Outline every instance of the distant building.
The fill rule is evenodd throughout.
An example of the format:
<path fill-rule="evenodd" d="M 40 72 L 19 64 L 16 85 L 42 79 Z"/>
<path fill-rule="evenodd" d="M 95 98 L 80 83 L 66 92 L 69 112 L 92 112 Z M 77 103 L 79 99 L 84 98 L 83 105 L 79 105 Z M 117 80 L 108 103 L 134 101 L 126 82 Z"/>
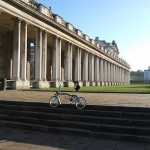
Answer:
<path fill-rule="evenodd" d="M 150 67 L 149 65 L 148 70 L 144 70 L 144 82 L 150 82 Z"/>
<path fill-rule="evenodd" d="M 102 49 L 107 53 L 113 57 L 116 58 L 120 57 L 119 56 L 119 50 L 116 42 L 113 40 L 112 43 L 109 43 L 104 40 L 99 40 L 99 37 L 96 37 L 95 40 L 95 42 L 99 44 L 101 46 L 101 50 Z"/>

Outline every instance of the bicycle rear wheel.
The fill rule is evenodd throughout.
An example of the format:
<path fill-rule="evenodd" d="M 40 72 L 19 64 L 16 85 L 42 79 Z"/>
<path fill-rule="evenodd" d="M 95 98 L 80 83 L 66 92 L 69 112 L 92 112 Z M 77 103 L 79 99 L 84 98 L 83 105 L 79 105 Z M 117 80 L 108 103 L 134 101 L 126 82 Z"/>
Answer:
<path fill-rule="evenodd" d="M 75 104 L 78 109 L 82 109 L 85 108 L 86 104 L 86 101 L 84 97 L 77 97 L 76 99 L 76 103 Z"/>
<path fill-rule="evenodd" d="M 53 107 L 57 107 L 59 105 L 59 101 L 60 101 L 58 97 L 56 96 L 52 96 L 49 101 L 50 106 Z"/>

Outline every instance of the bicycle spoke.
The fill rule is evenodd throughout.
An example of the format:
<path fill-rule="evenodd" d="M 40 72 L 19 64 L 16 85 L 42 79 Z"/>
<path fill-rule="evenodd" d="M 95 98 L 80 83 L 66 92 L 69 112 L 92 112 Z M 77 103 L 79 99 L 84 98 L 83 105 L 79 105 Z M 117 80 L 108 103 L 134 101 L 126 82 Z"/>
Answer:
<path fill-rule="evenodd" d="M 49 101 L 50 106 L 53 107 L 57 107 L 59 103 L 59 98 L 56 96 L 52 96 Z"/>
<path fill-rule="evenodd" d="M 86 106 L 86 102 L 85 98 L 81 97 L 77 97 L 76 100 L 76 106 L 78 109 L 82 109 Z"/>

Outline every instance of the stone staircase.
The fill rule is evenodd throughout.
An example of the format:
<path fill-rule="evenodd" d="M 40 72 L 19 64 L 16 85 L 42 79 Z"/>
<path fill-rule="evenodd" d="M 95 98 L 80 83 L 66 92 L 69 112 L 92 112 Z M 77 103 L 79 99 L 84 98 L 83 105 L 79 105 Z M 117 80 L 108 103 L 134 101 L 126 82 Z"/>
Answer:
<path fill-rule="evenodd" d="M 35 130 L 49 132 L 53 133 L 68 134 L 73 134 L 87 136 L 91 136 L 100 138 L 104 138 L 120 140 L 137 141 L 146 142 L 150 142 L 150 109 L 148 108 L 127 107 L 107 106 L 102 106 L 88 105 L 85 109 L 81 110 L 77 109 L 74 105 L 70 105 L 64 104 L 57 108 L 51 108 L 48 103 L 21 102 L 15 101 L 6 101 L 0 100 L 0 126 L 3 126 L 15 128 Z"/>

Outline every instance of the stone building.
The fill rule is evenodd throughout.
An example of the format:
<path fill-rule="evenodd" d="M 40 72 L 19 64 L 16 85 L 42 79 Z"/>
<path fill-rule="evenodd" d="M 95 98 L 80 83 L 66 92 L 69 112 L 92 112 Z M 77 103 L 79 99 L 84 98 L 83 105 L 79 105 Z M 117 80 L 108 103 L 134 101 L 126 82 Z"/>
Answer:
<path fill-rule="evenodd" d="M 65 86 L 73 86 L 73 81 L 79 81 L 81 86 L 98 86 L 103 85 L 126 84 L 130 83 L 130 67 L 128 63 L 119 57 L 119 51 L 116 43 L 114 40 L 109 46 L 107 42 L 101 41 L 97 38 L 94 40 L 85 34 L 80 30 L 75 28 L 72 24 L 63 20 L 63 18 L 56 14 L 46 7 L 33 1 L 27 0 L 0 0 L 0 78 L 5 78 L 9 81 L 11 81 L 14 89 L 30 88 L 31 85 L 39 88 L 52 87 L 50 86 L 57 87 L 58 83 L 57 79 L 63 80 Z M 34 52 L 33 50 L 31 45 L 34 45 Z"/>
<path fill-rule="evenodd" d="M 150 82 L 150 65 L 147 70 L 144 70 L 144 82 Z"/>

